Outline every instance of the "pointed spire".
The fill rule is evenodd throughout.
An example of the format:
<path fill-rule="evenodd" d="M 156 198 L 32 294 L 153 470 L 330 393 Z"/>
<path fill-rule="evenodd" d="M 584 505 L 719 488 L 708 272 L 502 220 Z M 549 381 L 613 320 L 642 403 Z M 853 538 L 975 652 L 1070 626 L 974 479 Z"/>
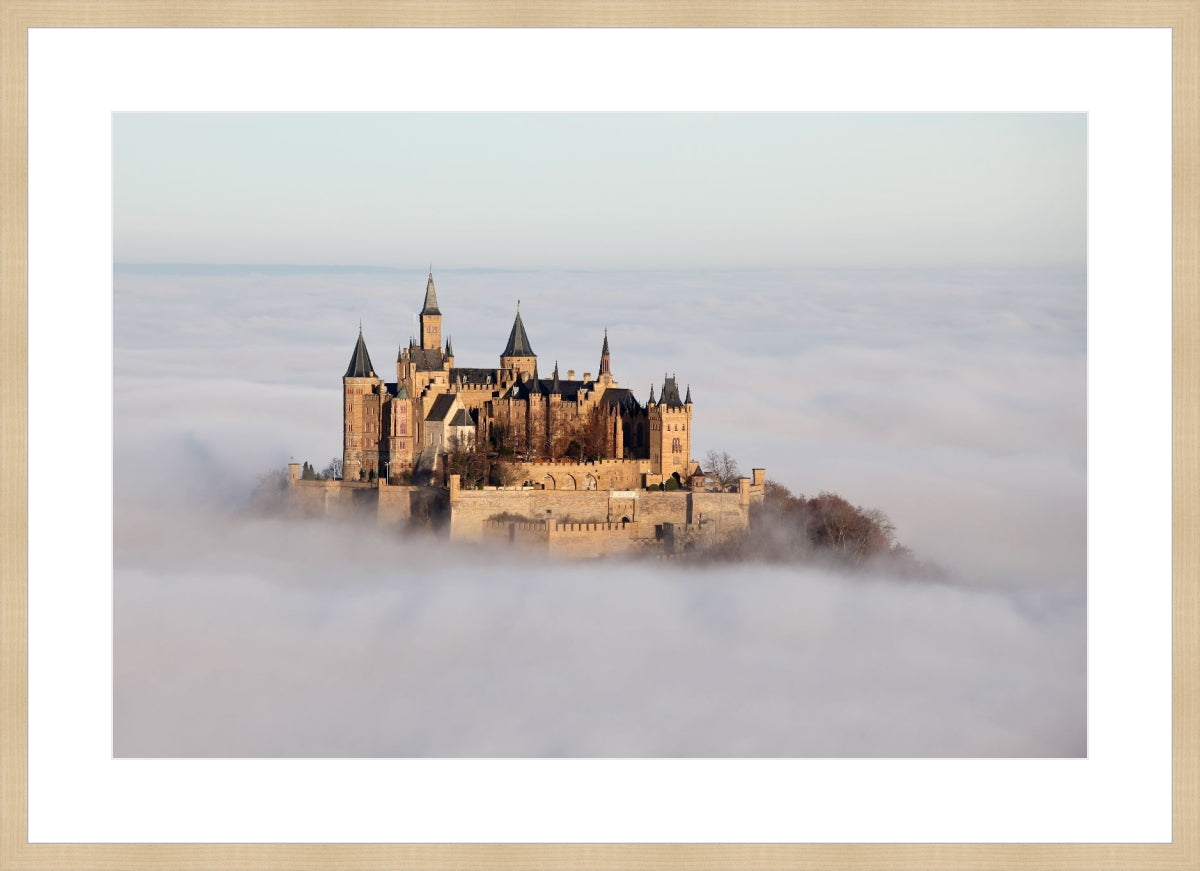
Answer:
<path fill-rule="evenodd" d="M 651 404 L 655 403 L 655 393 L 654 386 L 655 385 L 651 384 L 650 393 L 648 403 Z"/>
<path fill-rule="evenodd" d="M 449 336 L 447 336 L 445 347 L 445 357 L 449 358 L 454 356 L 452 346 L 451 340 Z"/>
<path fill-rule="evenodd" d="M 688 384 L 686 392 L 685 404 L 693 404 L 693 402 L 690 390 L 690 384 Z"/>
<path fill-rule="evenodd" d="M 607 332 L 605 327 L 599 371 L 599 375 L 610 375 L 610 356 Z"/>
<path fill-rule="evenodd" d="M 520 314 L 518 300 L 518 309 L 506 347 L 501 356 L 511 357 L 515 356 L 532 357 L 537 356 L 532 350 Z"/>
<path fill-rule="evenodd" d="M 357 378 L 374 377 L 374 371 L 365 345 L 360 322 L 360 329 L 350 363 L 344 377 L 353 377 Z"/>
<path fill-rule="evenodd" d="M 558 362 L 556 360 L 553 372 L 552 381 L 552 388 L 551 392 L 557 394 L 561 392 L 559 373 Z"/>
<path fill-rule="evenodd" d="M 434 282 L 432 274 L 432 268 L 430 264 L 430 272 L 428 278 L 426 291 L 423 308 L 421 312 L 422 315 L 440 315 Z"/>

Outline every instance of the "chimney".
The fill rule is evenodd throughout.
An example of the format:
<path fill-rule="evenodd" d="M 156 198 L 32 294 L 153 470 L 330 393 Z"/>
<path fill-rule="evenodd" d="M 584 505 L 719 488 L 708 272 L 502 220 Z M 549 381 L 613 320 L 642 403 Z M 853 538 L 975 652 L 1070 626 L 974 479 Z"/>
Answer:
<path fill-rule="evenodd" d="M 567 375 L 567 379 L 570 380 L 574 380 L 574 376 L 575 374 L 574 370 L 568 370 Z"/>

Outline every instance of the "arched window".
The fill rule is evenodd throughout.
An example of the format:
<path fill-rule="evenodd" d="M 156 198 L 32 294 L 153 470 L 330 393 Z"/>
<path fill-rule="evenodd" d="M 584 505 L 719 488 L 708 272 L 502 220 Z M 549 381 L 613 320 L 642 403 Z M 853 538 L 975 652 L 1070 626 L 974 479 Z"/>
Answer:
<path fill-rule="evenodd" d="M 576 485 L 576 481 L 574 477 L 568 474 L 564 478 L 562 482 L 562 489 L 567 490 L 573 490 L 577 489 Z"/>
<path fill-rule="evenodd" d="M 543 485 L 544 489 L 548 490 L 552 490 L 556 489 L 555 481 L 551 475 L 547 474 L 543 479 Z"/>
<path fill-rule="evenodd" d="M 588 474 L 584 481 L 584 490 L 597 490 L 598 481 L 592 474 Z"/>

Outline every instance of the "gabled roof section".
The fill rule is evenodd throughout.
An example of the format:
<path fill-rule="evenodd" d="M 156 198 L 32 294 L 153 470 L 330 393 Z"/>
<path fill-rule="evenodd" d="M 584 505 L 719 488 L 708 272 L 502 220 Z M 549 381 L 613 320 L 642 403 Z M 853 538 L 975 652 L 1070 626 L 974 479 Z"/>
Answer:
<path fill-rule="evenodd" d="M 360 326 L 358 337 L 349 365 L 344 377 L 351 378 L 358 378 L 375 377 L 373 367 L 370 360 Z"/>
<path fill-rule="evenodd" d="M 450 377 L 452 382 L 460 382 L 470 385 L 496 385 L 496 370 L 483 368 L 460 368 L 451 369 Z"/>
<path fill-rule="evenodd" d="M 440 315 L 434 282 L 431 270 L 428 277 L 423 308 L 421 312 L 422 315 Z"/>
<path fill-rule="evenodd" d="M 622 411 L 637 411 L 640 407 L 632 390 L 625 388 L 617 388 L 609 387 L 600 397 L 599 404 L 606 407 L 615 406 Z"/>
<path fill-rule="evenodd" d="M 424 349 L 417 347 L 410 347 L 409 352 L 410 358 L 418 371 L 439 371 L 443 369 L 444 358 L 440 349 Z"/>
<path fill-rule="evenodd" d="M 517 312 L 507 345 L 501 356 L 512 357 L 536 357 L 532 349 L 522 321 L 519 306 Z"/>
<path fill-rule="evenodd" d="M 453 427 L 473 427 L 476 425 L 469 412 L 464 408 L 460 408 L 448 424 Z"/>
<path fill-rule="evenodd" d="M 427 421 L 440 422 L 444 421 L 449 417 L 458 397 L 453 394 L 442 394 L 437 397 L 431 407 L 429 413 L 426 418 Z"/>

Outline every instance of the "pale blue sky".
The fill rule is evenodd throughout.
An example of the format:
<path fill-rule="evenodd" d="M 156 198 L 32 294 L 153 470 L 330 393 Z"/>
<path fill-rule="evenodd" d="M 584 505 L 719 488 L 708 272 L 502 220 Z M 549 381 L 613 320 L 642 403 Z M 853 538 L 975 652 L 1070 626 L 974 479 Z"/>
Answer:
<path fill-rule="evenodd" d="M 807 266 L 1082 265 L 1086 257 L 1086 116 L 1079 114 L 335 114 L 154 114 L 114 116 L 115 259 L 119 262 L 349 264 L 444 268 L 739 268 Z"/>

